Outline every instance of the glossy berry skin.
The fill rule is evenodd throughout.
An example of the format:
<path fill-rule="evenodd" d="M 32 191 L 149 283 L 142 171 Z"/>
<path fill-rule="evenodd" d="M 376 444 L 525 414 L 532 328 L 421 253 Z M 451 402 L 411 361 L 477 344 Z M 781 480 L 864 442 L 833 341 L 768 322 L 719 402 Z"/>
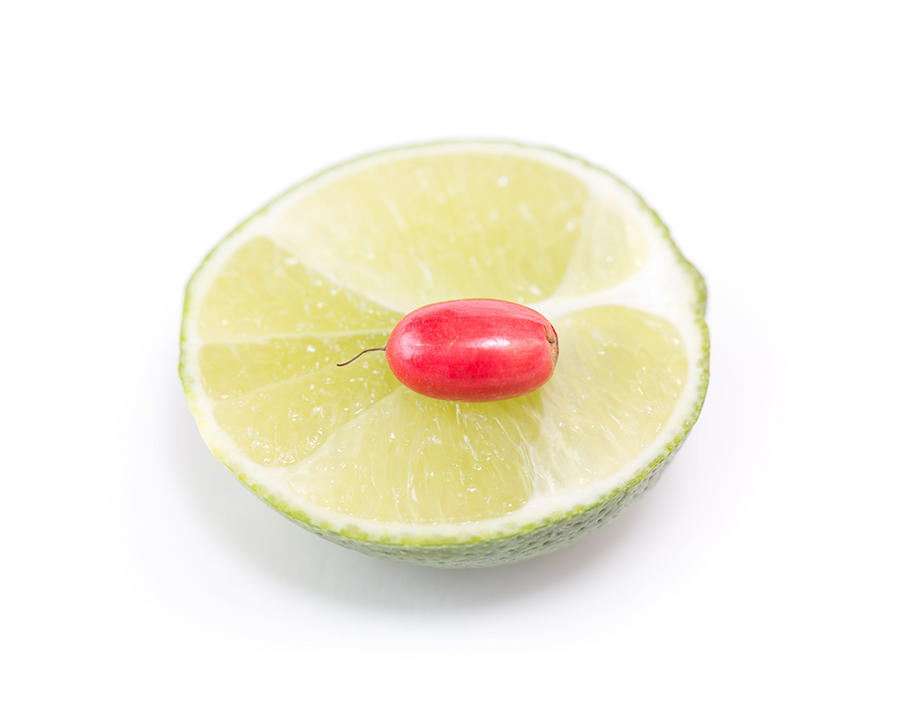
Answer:
<path fill-rule="evenodd" d="M 558 339 L 552 324 L 540 313 L 519 304 L 491 299 L 465 299 L 432 304 L 415 310 L 400 321 L 391 333 L 386 349 L 387 361 L 392 371 L 402 384 L 423 395 L 437 399 L 468 402 L 496 401 L 524 395 L 542 386 L 552 376 L 558 356 Z"/>

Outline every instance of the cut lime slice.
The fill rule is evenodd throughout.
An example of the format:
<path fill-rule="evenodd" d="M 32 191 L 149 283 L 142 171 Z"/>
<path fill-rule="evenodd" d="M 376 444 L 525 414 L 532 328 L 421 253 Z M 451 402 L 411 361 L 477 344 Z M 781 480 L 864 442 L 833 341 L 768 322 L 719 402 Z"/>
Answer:
<path fill-rule="evenodd" d="M 554 549 L 601 524 L 652 484 L 693 425 L 702 406 L 708 379 L 708 333 L 703 319 L 705 289 L 699 273 L 680 255 L 661 222 L 636 194 L 602 170 L 554 151 L 505 143 L 468 142 L 392 150 L 347 163 L 295 187 L 245 222 L 210 254 L 188 284 L 180 372 L 192 411 L 208 447 L 252 490 L 303 526 L 338 543 L 375 555 L 438 566 L 493 565 Z M 497 298 L 530 305 L 551 319 L 560 336 L 560 358 L 552 380 L 535 393 L 497 403 L 458 403 L 427 399 L 399 385 L 380 354 L 337 368 L 362 349 L 383 346 L 395 323 L 411 310 L 430 302 L 472 297 Z"/>

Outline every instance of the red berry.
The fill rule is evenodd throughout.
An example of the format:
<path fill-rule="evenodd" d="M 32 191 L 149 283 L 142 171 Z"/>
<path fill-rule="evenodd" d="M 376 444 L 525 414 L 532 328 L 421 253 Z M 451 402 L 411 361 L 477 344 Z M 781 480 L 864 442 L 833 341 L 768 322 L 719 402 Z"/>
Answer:
<path fill-rule="evenodd" d="M 386 357 L 392 371 L 402 384 L 423 395 L 438 399 L 469 402 L 494 401 L 520 396 L 539 388 L 552 377 L 558 356 L 558 339 L 552 324 L 540 313 L 519 304 L 490 299 L 467 299 L 432 304 L 413 311 L 399 322 L 392 332 L 386 347 Z"/>

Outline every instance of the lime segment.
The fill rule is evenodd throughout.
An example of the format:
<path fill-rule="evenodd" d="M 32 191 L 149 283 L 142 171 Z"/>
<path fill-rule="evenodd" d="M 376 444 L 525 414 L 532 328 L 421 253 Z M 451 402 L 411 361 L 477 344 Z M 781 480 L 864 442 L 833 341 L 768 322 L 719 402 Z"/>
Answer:
<path fill-rule="evenodd" d="M 408 311 L 432 302 L 451 299 L 486 297 L 529 304 L 553 295 L 567 277 L 576 294 L 613 285 L 640 268 L 645 251 L 643 239 L 626 219 L 602 202 L 590 203 L 587 185 L 569 173 L 512 154 L 439 154 L 428 161 L 422 157 L 395 159 L 315 189 L 299 201 L 287 205 L 276 225 L 275 239 L 310 266 L 351 289 L 362 291 L 396 309 Z"/>
<path fill-rule="evenodd" d="M 226 260 L 216 279 L 211 284 L 197 310 L 197 334 L 206 341 L 234 341 L 285 334 L 336 333 L 377 329 L 392 329 L 401 314 L 388 310 L 313 271 L 301 263 L 297 257 L 275 245 L 271 239 L 259 236 L 251 239 Z"/>

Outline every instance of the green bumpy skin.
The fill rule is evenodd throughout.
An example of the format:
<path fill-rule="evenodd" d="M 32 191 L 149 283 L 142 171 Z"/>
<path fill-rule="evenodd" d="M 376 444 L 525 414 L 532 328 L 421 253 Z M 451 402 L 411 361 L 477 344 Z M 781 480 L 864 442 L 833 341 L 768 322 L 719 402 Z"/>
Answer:
<path fill-rule="evenodd" d="M 282 511 L 286 517 L 311 532 L 340 546 L 382 559 L 438 568 L 484 568 L 507 564 L 549 553 L 568 545 L 601 527 L 648 490 L 653 487 L 672 458 L 674 452 L 638 481 L 613 493 L 602 503 L 571 517 L 558 520 L 552 524 L 538 523 L 536 528 L 513 536 L 477 543 L 437 546 L 391 545 L 358 540 L 316 528 Z"/>

